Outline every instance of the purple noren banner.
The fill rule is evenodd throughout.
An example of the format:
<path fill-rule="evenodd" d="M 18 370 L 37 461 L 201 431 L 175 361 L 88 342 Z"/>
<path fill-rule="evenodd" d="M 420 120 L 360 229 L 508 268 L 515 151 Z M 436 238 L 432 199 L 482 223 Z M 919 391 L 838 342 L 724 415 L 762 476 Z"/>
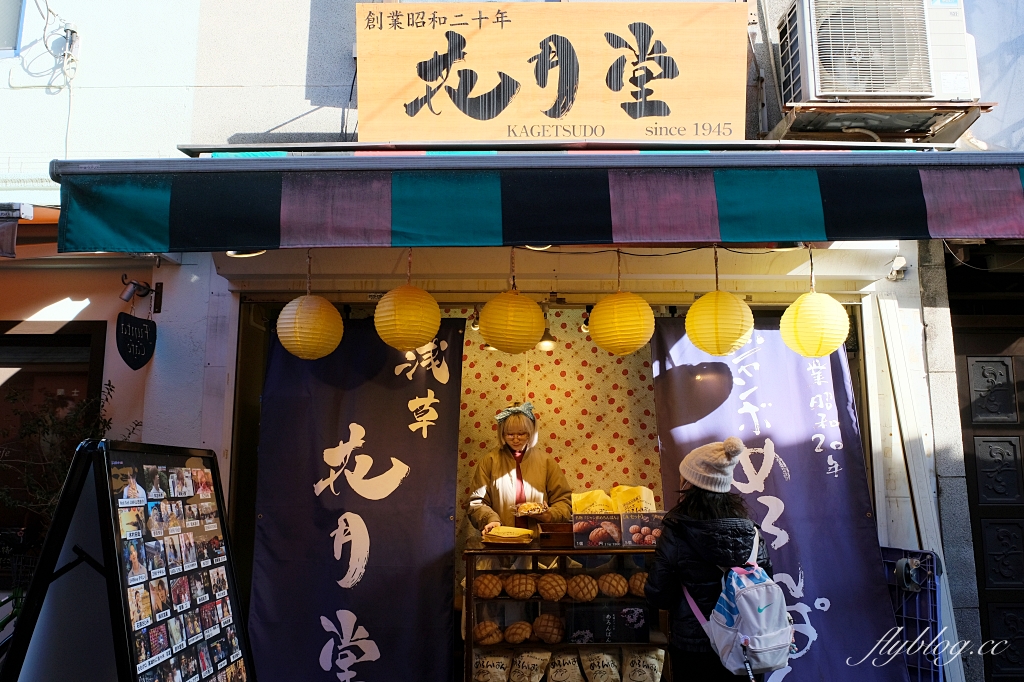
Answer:
<path fill-rule="evenodd" d="M 336 682 L 340 679 L 373 682 L 448 680 L 453 670 L 454 513 L 464 319 L 444 319 L 434 343 L 406 353 L 389 348 L 379 338 L 370 319 L 346 321 L 342 343 L 334 353 L 318 361 L 301 361 L 273 340 L 262 399 L 253 584 L 249 628 L 258 677 L 263 682 Z"/>
<path fill-rule="evenodd" d="M 685 336 L 684 319 L 659 318 L 651 347 L 666 508 L 677 500 L 679 460 L 693 448 L 734 435 L 742 439 L 751 452 L 736 468 L 734 490 L 742 494 L 769 542 L 776 579 L 787 596 L 788 609 L 796 624 L 798 653 L 790 658 L 790 667 L 770 674 L 767 682 L 858 681 L 908 682 L 908 673 L 901 655 L 885 666 L 872 667 L 870 658 L 859 665 L 847 665 L 861 660 L 896 625 L 886 584 L 866 476 L 862 446 L 845 350 L 820 359 L 803 358 L 786 347 L 778 330 L 778 319 L 758 319 L 751 342 L 727 357 L 715 357 L 698 350 Z"/>

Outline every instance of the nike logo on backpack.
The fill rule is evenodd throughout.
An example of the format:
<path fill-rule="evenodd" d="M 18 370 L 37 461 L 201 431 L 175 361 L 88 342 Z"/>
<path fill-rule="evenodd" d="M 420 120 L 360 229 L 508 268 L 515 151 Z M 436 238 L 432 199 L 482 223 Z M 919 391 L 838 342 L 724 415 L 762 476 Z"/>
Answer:
<path fill-rule="evenodd" d="M 763 611 L 767 608 L 773 604 L 771 603 L 768 604 L 762 607 L 758 607 L 757 609 L 758 613 L 763 613 Z"/>

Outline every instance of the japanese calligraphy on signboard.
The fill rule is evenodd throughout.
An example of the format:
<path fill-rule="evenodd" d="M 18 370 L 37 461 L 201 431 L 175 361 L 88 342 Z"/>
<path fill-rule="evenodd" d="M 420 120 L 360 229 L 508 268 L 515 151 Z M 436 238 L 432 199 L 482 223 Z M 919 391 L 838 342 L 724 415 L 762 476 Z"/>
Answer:
<path fill-rule="evenodd" d="M 359 136 L 361 141 L 482 141 L 683 140 L 744 139 L 747 7 L 741 3 L 482 3 L 388 4 L 356 4 L 359 71 Z"/>

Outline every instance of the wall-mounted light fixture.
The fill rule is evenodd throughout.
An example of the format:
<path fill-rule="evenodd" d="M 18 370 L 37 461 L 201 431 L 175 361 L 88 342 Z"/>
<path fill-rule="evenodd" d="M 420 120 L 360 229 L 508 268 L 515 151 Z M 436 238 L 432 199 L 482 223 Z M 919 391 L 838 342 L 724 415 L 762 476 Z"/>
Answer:
<path fill-rule="evenodd" d="M 134 296 L 145 297 L 149 295 L 152 290 L 150 284 L 145 282 L 141 282 L 137 280 L 128 280 L 126 274 L 122 274 L 121 282 L 125 286 L 120 295 L 121 300 L 127 302 L 131 301 Z"/>
<path fill-rule="evenodd" d="M 262 250 L 229 250 L 224 253 L 229 257 L 238 258 L 249 258 L 258 256 L 266 253 L 266 249 Z"/>
<path fill-rule="evenodd" d="M 886 276 L 886 280 L 895 281 L 903 280 L 905 278 L 905 274 L 907 267 L 907 261 L 905 257 L 901 256 L 896 256 L 891 264 L 891 272 Z"/>

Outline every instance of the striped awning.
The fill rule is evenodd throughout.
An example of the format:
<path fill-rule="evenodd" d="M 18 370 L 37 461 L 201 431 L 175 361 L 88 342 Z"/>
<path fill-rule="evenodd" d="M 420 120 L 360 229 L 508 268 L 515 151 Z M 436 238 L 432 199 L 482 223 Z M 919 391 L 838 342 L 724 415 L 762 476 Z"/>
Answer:
<path fill-rule="evenodd" d="M 60 252 L 163 252 L 359 246 L 478 246 L 572 244 L 670 244 L 700 242 L 740 243 L 935 238 L 1024 238 L 1024 155 L 1007 153 L 899 152 L 655 152 L 643 153 L 374 154 L 357 156 L 52 162 L 51 174 L 61 185 Z"/>

